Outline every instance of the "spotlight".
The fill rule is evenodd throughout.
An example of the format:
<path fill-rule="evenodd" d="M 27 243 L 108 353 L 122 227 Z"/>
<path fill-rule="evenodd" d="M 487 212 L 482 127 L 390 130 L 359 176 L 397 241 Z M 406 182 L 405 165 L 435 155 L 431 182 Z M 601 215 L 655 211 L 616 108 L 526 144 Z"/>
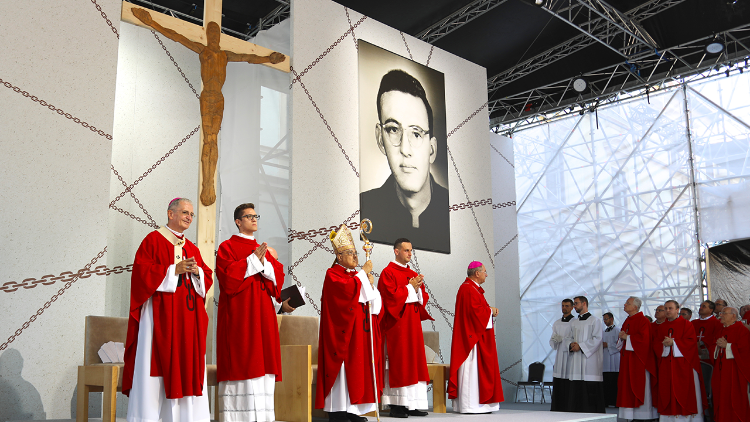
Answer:
<path fill-rule="evenodd" d="M 725 49 L 725 41 L 721 35 L 715 35 L 709 43 L 705 45 L 705 52 L 708 54 L 714 55 L 722 53 Z"/>
<path fill-rule="evenodd" d="M 740 73 L 741 75 L 744 71 L 745 70 L 741 67 L 738 68 Z"/>
<path fill-rule="evenodd" d="M 728 68 L 725 72 L 726 77 L 729 77 L 730 75 L 730 71 Z"/>

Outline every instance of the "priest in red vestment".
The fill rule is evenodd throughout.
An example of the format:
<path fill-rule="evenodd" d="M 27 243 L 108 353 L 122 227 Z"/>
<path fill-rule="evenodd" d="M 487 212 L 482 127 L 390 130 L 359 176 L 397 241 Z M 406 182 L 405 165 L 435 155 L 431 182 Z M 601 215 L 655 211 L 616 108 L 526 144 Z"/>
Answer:
<path fill-rule="evenodd" d="M 467 269 L 467 277 L 459 289 L 456 300 L 454 324 L 451 349 L 450 373 L 447 390 L 449 398 L 453 400 L 453 410 L 462 413 L 486 413 L 499 410 L 499 402 L 504 401 L 501 375 L 499 369 L 493 320 L 498 315 L 498 308 L 490 307 L 484 295 L 484 290 L 481 286 L 487 278 L 487 271 L 481 262 L 473 261 Z"/>
<path fill-rule="evenodd" d="M 620 360 L 617 395 L 618 417 L 627 420 L 651 420 L 659 417 L 652 399 L 652 394 L 655 390 L 657 377 L 655 357 L 651 344 L 651 332 L 652 324 L 640 311 L 642 301 L 637 296 L 628 298 L 624 306 L 624 310 L 629 316 L 622 324 L 617 347 L 620 351 Z"/>
<path fill-rule="evenodd" d="M 373 287 L 372 262 L 368 260 L 362 267 L 362 271 L 357 271 L 358 257 L 350 230 L 343 223 L 338 231 L 333 231 L 330 236 L 336 259 L 332 267 L 327 270 L 322 292 L 315 408 L 320 408 L 329 413 L 329 421 L 367 421 L 360 415 L 376 410 L 376 391 L 374 383 L 377 379 L 377 395 L 382 389 L 382 379 L 377 376 L 373 378 L 374 363 L 381 359 L 379 337 L 376 332 L 378 326 L 370 321 L 370 313 L 378 314 L 382 305 L 378 291 Z"/>
<path fill-rule="evenodd" d="M 714 368 L 712 378 L 712 393 L 714 408 L 714 421 L 719 422 L 750 422 L 750 404 L 748 400 L 748 389 L 750 385 L 750 332 L 739 320 L 739 314 L 736 308 L 724 307 L 720 315 L 720 319 L 723 325 L 716 343 Z"/>
<path fill-rule="evenodd" d="M 673 300 L 669 300 L 664 305 L 667 318 L 665 322 L 659 325 L 652 344 L 658 360 L 658 373 L 656 402 L 660 417 L 660 421 L 703 421 L 703 408 L 707 405 L 705 393 L 703 389 L 702 373 L 697 352 L 697 340 L 692 324 L 679 316 L 679 304 Z"/>
<path fill-rule="evenodd" d="M 718 333 L 723 327 L 718 318 L 714 317 L 715 303 L 709 300 L 707 300 L 701 303 L 699 310 L 699 318 L 691 321 L 695 330 L 698 343 L 698 351 L 700 359 L 713 365 L 713 359 L 715 346 Z"/>
<path fill-rule="evenodd" d="M 197 247 L 184 236 L 184 232 L 189 228 L 194 216 L 192 203 L 186 198 L 176 198 L 170 202 L 167 213 L 169 224 L 147 235 L 136 252 L 131 279 L 131 295 L 122 392 L 129 396 L 127 422 L 149 422 L 153 421 L 174 422 L 184 421 L 209 422 L 210 414 L 206 393 L 205 356 L 208 320 L 204 299 L 212 284 L 212 271 L 203 261 Z"/>
<path fill-rule="evenodd" d="M 424 276 L 413 271 L 408 265 L 412 254 L 412 244 L 408 239 L 400 238 L 394 244 L 395 258 L 381 273 L 377 287 L 383 300 L 384 312 L 381 319 L 381 330 L 385 340 L 387 357 L 385 383 L 383 394 L 383 404 L 390 405 L 390 416 L 404 418 L 410 416 L 425 416 L 429 413 L 418 409 L 428 409 L 427 386 L 429 377 L 425 353 L 421 321 L 434 319 L 426 312 L 425 306 L 429 298 L 423 283 Z"/>
<path fill-rule="evenodd" d="M 289 312 L 295 310 L 286 303 L 280 303 L 280 294 L 284 281 L 283 266 L 273 257 L 266 243 L 259 244 L 254 237 L 260 217 L 251 202 L 237 206 L 233 216 L 240 232 L 221 244 L 217 253 L 216 274 L 220 289 L 217 323 L 217 377 L 219 384 L 219 422 L 260 421 L 275 421 L 274 400 L 274 383 L 282 380 L 279 334 L 276 315 L 278 311 Z"/>

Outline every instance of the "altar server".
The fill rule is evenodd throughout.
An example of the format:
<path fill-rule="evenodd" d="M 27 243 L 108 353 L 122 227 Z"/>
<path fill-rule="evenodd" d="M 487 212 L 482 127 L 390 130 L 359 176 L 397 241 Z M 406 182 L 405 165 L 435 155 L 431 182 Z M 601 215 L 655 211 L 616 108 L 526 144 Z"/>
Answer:
<path fill-rule="evenodd" d="M 504 401 L 501 376 L 499 370 L 493 320 L 498 314 L 499 309 L 489 306 L 484 295 L 484 290 L 481 286 L 488 276 L 485 266 L 476 260 L 468 265 L 467 277 L 459 288 L 456 301 L 454 324 L 452 339 L 450 373 L 447 392 L 453 403 L 453 410 L 460 413 L 488 413 L 499 409 L 499 402 Z"/>
<path fill-rule="evenodd" d="M 275 421 L 274 398 L 275 382 L 282 380 L 279 336 L 276 313 L 280 310 L 290 312 L 294 310 L 287 301 L 280 303 L 280 292 L 284 282 L 283 266 L 275 259 L 266 243 L 259 244 L 254 237 L 260 217 L 251 202 L 237 206 L 233 217 L 240 232 L 221 243 L 217 254 L 216 273 L 220 288 L 217 323 L 217 377 L 219 384 L 219 422 Z"/>
<path fill-rule="evenodd" d="M 122 390 L 129 397 L 127 422 L 209 422 L 210 414 L 206 393 L 205 354 L 208 319 L 204 299 L 212 284 L 212 271 L 203 261 L 197 247 L 185 237 L 184 233 L 191 225 L 194 215 L 192 202 L 185 198 L 174 198 L 167 209 L 168 225 L 150 233 L 144 239 L 136 252 L 131 279 L 131 295 Z"/>
<path fill-rule="evenodd" d="M 329 421 L 367 421 L 360 415 L 376 410 L 376 396 L 382 388 L 382 381 L 378 380 L 377 392 L 373 380 L 373 356 L 371 350 L 375 350 L 375 361 L 380 359 L 380 345 L 371 343 L 371 332 L 376 342 L 378 337 L 371 330 L 368 307 L 372 301 L 372 314 L 378 314 L 382 305 L 379 292 L 373 288 L 372 262 L 368 260 L 357 272 L 358 257 L 350 230 L 343 223 L 338 231 L 331 232 L 330 237 L 337 261 L 326 272 L 322 294 L 315 407 L 329 412 Z"/>
<path fill-rule="evenodd" d="M 563 340 L 570 336 L 572 324 L 569 322 L 575 317 L 572 315 L 573 305 L 573 300 L 565 298 L 561 303 L 562 318 L 553 322 L 553 332 L 549 341 L 550 346 L 556 351 L 556 356 L 553 368 L 553 387 L 551 405 L 551 411 L 562 411 L 565 403 L 567 403 L 567 398 L 570 391 L 566 389 L 568 373 L 567 369 L 569 349 L 565 346 Z"/>
<path fill-rule="evenodd" d="M 602 336 L 603 342 L 603 374 L 604 384 L 605 406 L 616 407 L 619 368 L 621 355 L 617 345 L 619 330 L 615 324 L 613 315 L 610 311 L 603 315 L 603 320 L 605 328 Z"/>
<path fill-rule="evenodd" d="M 424 276 L 415 272 L 408 264 L 412 254 L 412 244 L 408 239 L 400 238 L 394 244 L 394 259 L 381 273 L 377 287 L 381 294 L 384 308 L 381 324 L 382 334 L 386 342 L 387 358 L 383 404 L 390 405 L 390 416 L 404 418 L 411 416 L 427 416 L 427 412 L 421 409 L 428 409 L 427 392 L 429 377 L 426 361 L 421 321 L 434 319 L 426 312 L 425 306 L 429 298 L 424 286 Z"/>

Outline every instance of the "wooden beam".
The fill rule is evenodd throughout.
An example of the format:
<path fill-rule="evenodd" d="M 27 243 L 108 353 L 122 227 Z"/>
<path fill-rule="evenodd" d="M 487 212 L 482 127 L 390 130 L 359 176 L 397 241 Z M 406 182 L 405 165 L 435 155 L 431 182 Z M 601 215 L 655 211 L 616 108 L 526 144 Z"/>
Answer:
<path fill-rule="evenodd" d="M 204 22 L 204 28 L 207 26 L 208 22 L 215 21 L 221 28 L 222 20 L 222 0 L 204 0 L 204 14 L 203 18 Z"/>
<path fill-rule="evenodd" d="M 205 305 L 209 320 L 206 343 L 206 363 L 213 363 L 214 328 L 216 311 L 216 307 L 214 303 L 214 296 L 215 286 L 217 282 L 215 270 L 216 232 L 216 210 L 218 201 L 218 197 L 216 202 L 209 206 L 204 206 L 200 200 L 196 201 L 198 212 L 198 222 L 196 234 L 196 246 L 198 247 L 205 264 L 214 270 L 214 285 L 206 292 L 205 301 Z M 198 151 L 199 166 L 198 167 L 199 178 L 197 195 L 200 199 L 200 191 L 203 181 L 203 175 L 200 164 L 201 151 L 203 150 L 204 140 L 203 132 L 201 129 L 200 134 L 200 145 Z M 214 188 L 216 188 L 217 173 L 214 176 Z M 216 171 L 218 174 L 218 165 Z"/>
<path fill-rule="evenodd" d="M 167 28 L 172 29 L 194 42 L 198 42 L 205 45 L 207 44 L 205 31 L 202 27 L 165 14 L 151 10 L 147 9 L 154 21 Z M 221 34 L 220 49 L 231 51 L 238 54 L 255 54 L 261 56 L 266 56 L 274 52 L 273 50 L 236 38 L 226 34 Z M 144 24 L 134 16 L 131 9 L 140 7 L 123 0 L 121 20 L 125 22 L 151 30 L 151 28 Z M 288 73 L 290 72 L 290 57 L 285 55 L 285 60 L 277 64 L 263 63 L 262 65 L 267 66 Z"/>

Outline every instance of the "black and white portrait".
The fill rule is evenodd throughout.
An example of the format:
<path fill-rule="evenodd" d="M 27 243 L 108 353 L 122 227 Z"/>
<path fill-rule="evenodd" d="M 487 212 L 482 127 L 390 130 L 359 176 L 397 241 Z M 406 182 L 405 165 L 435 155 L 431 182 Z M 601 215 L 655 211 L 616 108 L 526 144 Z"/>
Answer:
<path fill-rule="evenodd" d="M 373 242 L 391 244 L 398 238 L 408 238 L 415 249 L 446 253 L 450 253 L 450 231 L 446 136 L 445 97 L 445 81 L 442 73 L 363 41 L 359 39 L 359 79 L 360 193 L 360 217 L 372 220 L 373 231 L 368 237 Z"/>

